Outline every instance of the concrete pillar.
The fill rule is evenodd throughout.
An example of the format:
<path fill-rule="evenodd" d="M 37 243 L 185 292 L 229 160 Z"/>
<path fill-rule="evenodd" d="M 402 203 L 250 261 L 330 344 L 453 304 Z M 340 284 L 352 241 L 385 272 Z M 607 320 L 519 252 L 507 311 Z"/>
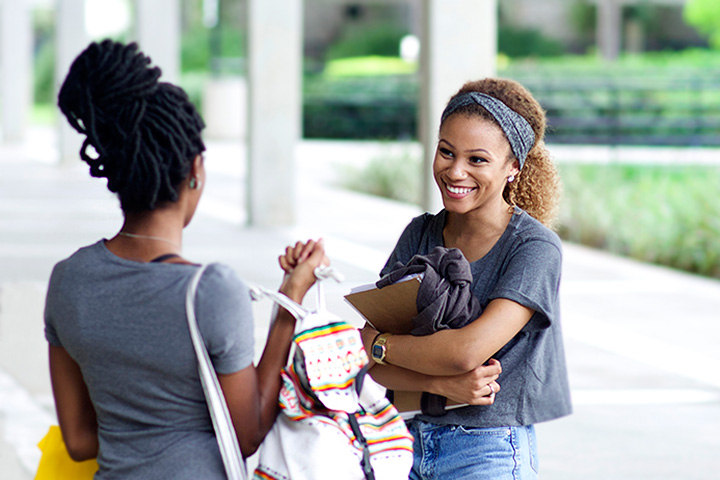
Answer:
<path fill-rule="evenodd" d="M 137 41 L 142 52 L 151 58 L 153 65 L 161 67 L 162 73 L 161 80 L 173 83 L 178 83 L 180 78 L 180 48 L 181 12 L 179 0 L 135 0 L 136 24 Z"/>
<path fill-rule="evenodd" d="M 2 113 L 2 141 L 7 142 L 20 142 L 23 138 L 32 104 L 32 27 L 30 15 L 30 7 L 27 0 L 0 0 L 0 102 Z"/>
<path fill-rule="evenodd" d="M 424 149 L 422 193 L 422 208 L 434 212 L 442 208 L 442 203 L 432 175 L 432 165 L 438 134 L 440 116 L 450 97 L 467 81 L 496 75 L 497 35 L 497 0 L 423 0 L 423 34 L 421 50 L 421 86 L 419 134 Z"/>
<path fill-rule="evenodd" d="M 619 55 L 621 48 L 622 24 L 622 2 L 618 0 L 597 0 L 597 26 L 596 31 L 597 37 L 596 41 L 603 58 L 611 61 L 616 59 Z"/>
<path fill-rule="evenodd" d="M 85 0 L 57 0 L 56 9 L 56 50 L 55 89 L 57 93 L 73 61 L 89 45 L 89 39 L 85 29 Z M 83 141 L 83 137 L 70 127 L 64 116 L 60 115 L 59 134 L 59 146 L 60 160 L 62 164 L 69 164 L 79 159 L 79 151 Z"/>
<path fill-rule="evenodd" d="M 295 219 L 295 151 L 301 132 L 301 89 L 302 67 L 302 0 L 249 0 L 248 5 L 248 219 L 252 225 L 273 226 L 291 225 Z"/>

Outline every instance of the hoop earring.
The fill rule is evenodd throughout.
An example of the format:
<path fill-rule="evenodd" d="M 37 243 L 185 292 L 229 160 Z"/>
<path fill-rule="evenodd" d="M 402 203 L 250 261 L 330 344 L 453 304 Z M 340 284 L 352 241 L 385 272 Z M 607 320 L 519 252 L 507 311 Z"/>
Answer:
<path fill-rule="evenodd" d="M 514 175 L 510 175 L 507 179 L 507 182 L 510 183 L 514 181 L 515 180 L 515 176 Z"/>

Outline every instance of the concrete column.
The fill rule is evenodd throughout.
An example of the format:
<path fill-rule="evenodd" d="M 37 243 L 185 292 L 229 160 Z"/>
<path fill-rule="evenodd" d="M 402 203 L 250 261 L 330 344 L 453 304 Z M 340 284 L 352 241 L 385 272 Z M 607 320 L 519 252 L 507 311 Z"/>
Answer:
<path fill-rule="evenodd" d="M 56 50 L 55 89 L 57 93 L 66 76 L 70 66 L 74 60 L 89 44 L 89 39 L 85 29 L 85 0 L 57 0 L 56 7 Z M 79 151 L 83 141 L 83 137 L 70 127 L 63 115 L 59 115 L 59 144 L 60 160 L 62 164 L 69 164 L 79 159 Z"/>
<path fill-rule="evenodd" d="M 419 134 L 424 149 L 422 193 L 422 207 L 428 211 L 434 212 L 442 208 L 442 203 L 432 175 L 432 165 L 438 134 L 440 116 L 450 97 L 467 81 L 496 75 L 497 35 L 497 0 L 423 0 L 423 34 L 421 52 L 421 86 Z"/>
<path fill-rule="evenodd" d="M 151 58 L 153 65 L 159 66 L 162 71 L 162 80 L 173 83 L 178 83 L 180 76 L 180 48 L 181 12 L 179 0 L 135 0 L 136 24 L 137 41 L 142 52 Z"/>
<path fill-rule="evenodd" d="M 296 146 L 301 134 L 301 85 L 302 63 L 302 0 L 249 0 L 248 5 L 248 217 L 250 224 L 264 226 L 291 225 L 295 219 L 295 156 Z"/>
<path fill-rule="evenodd" d="M 597 37 L 596 41 L 603 58 L 611 61 L 616 59 L 619 55 L 621 48 L 622 24 L 622 2 L 618 0 L 597 0 L 597 26 L 596 31 Z"/>
<path fill-rule="evenodd" d="M 24 0 L 0 0 L 0 104 L 2 108 L 2 141 L 7 142 L 18 142 L 22 140 L 32 105 L 32 27 L 28 2 Z"/>

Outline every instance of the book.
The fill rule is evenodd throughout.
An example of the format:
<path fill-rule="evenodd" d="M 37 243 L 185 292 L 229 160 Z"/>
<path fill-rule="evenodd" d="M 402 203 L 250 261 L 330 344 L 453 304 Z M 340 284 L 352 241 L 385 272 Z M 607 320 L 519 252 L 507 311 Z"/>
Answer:
<path fill-rule="evenodd" d="M 344 298 L 369 324 L 381 333 L 409 334 L 412 329 L 412 320 L 418 313 L 416 303 L 418 289 L 422 279 L 422 275 L 412 275 L 404 278 L 393 284 L 380 289 L 373 284 L 364 285 L 353 289 Z"/>
<path fill-rule="evenodd" d="M 418 314 L 416 301 L 419 287 L 422 280 L 422 274 L 407 276 L 392 284 L 379 289 L 373 284 L 362 285 L 354 288 L 344 298 L 368 323 L 381 333 L 410 334 L 413 327 L 412 320 Z M 407 418 L 421 412 L 421 402 L 422 392 L 400 391 L 394 391 L 393 403 L 402 416 Z M 447 399 L 446 410 L 466 405 Z"/>

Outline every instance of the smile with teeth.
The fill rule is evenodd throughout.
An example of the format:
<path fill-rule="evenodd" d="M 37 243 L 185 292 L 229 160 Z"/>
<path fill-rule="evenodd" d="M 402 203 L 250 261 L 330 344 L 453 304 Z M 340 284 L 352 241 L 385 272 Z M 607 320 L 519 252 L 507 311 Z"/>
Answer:
<path fill-rule="evenodd" d="M 468 187 L 460 187 L 448 185 L 446 183 L 446 187 L 449 192 L 458 195 L 463 195 L 468 193 L 475 189 L 474 188 Z"/>

